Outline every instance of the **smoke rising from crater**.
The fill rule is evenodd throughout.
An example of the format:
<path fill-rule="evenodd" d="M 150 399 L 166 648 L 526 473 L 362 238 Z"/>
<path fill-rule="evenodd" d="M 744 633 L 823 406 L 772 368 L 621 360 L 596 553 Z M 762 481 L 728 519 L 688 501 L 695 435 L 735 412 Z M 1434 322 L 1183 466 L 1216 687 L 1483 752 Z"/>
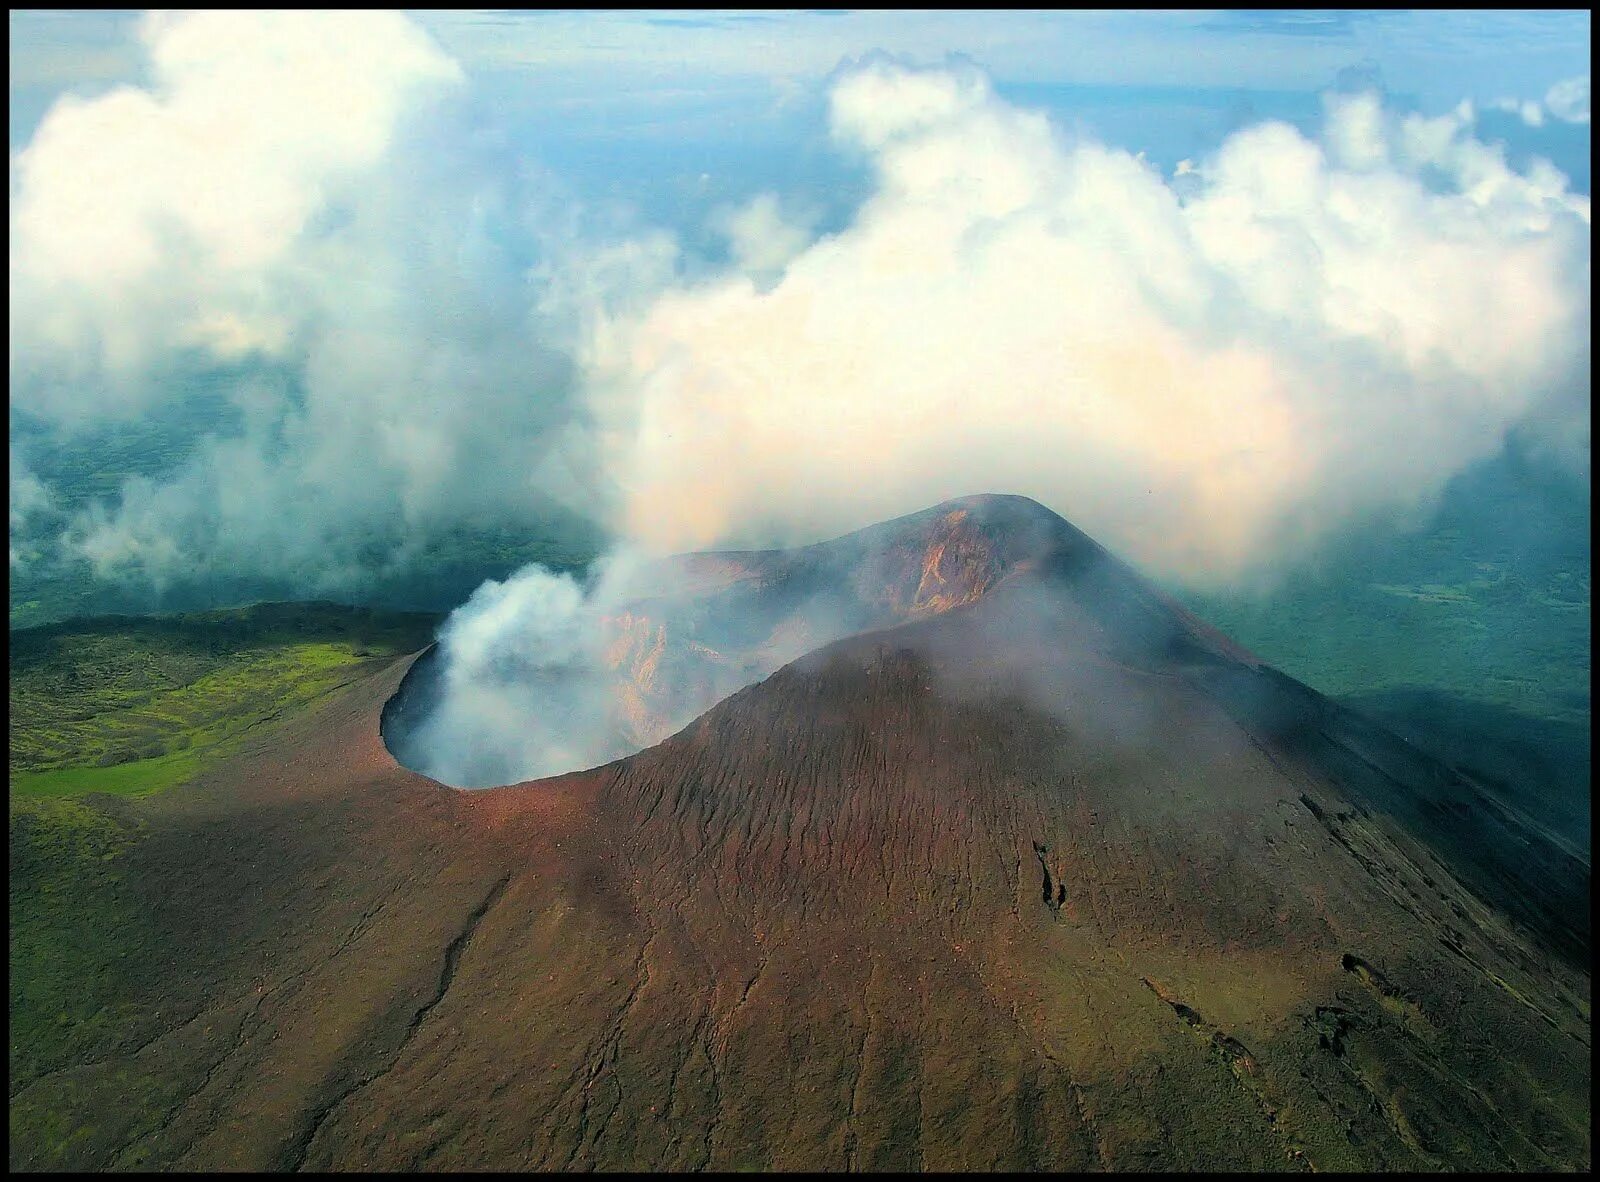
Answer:
<path fill-rule="evenodd" d="M 719 665 L 720 654 L 709 652 L 686 678 L 682 667 L 662 669 L 669 645 L 676 654 L 700 648 L 692 641 L 693 620 L 669 602 L 680 583 L 674 574 L 619 551 L 600 562 L 588 582 L 532 564 L 503 581 L 487 581 L 441 627 L 436 651 L 423 659 L 403 693 L 415 696 L 415 704 L 385 724 L 385 740 L 400 762 L 455 787 L 489 787 L 597 766 L 658 741 L 752 678 L 753 669 Z M 646 611 L 635 601 L 643 594 L 654 600 Z"/>
<path fill-rule="evenodd" d="M 535 565 L 502 582 L 488 581 L 455 611 L 439 633 L 436 677 L 426 715 L 413 726 L 386 728 L 390 746 L 404 763 L 458 787 L 484 787 L 591 766 L 628 752 L 627 734 L 616 717 L 604 651 L 605 620 L 614 596 L 604 576 L 588 591 L 570 575 L 554 574 Z"/>
<path fill-rule="evenodd" d="M 819 645 L 895 618 L 903 606 L 895 596 L 882 599 L 889 580 L 869 576 L 853 591 L 849 571 L 815 559 L 792 566 L 779 554 L 652 560 L 622 548 L 596 565 L 585 582 L 532 564 L 504 581 L 488 581 L 441 627 L 437 648 L 413 669 L 383 730 L 390 748 L 404 764 L 455 786 L 490 786 L 596 766 L 664 739 L 726 696 Z"/>
<path fill-rule="evenodd" d="M 1320 142 L 1279 123 L 1252 127 L 1170 181 L 1130 154 L 1064 138 L 1042 117 L 1005 105 L 975 70 L 920 72 L 878 60 L 843 75 L 832 92 L 832 130 L 843 146 L 869 154 L 879 185 L 852 225 L 789 256 L 774 280 L 737 275 L 665 293 L 634 320 L 604 322 L 586 366 L 598 389 L 630 392 L 612 404 L 609 465 L 623 491 L 622 533 L 656 551 L 836 533 L 974 489 L 1001 488 L 1038 497 L 1151 572 L 1193 582 L 1228 580 L 1306 553 L 1322 539 L 1370 514 L 1426 503 L 1458 470 L 1494 452 L 1517 424 L 1552 427 L 1575 464 L 1587 464 L 1589 205 L 1549 168 L 1519 175 L 1470 134 L 1470 115 L 1395 118 L 1371 95 L 1330 96 Z M 520 620 L 508 613 L 491 645 L 515 646 Z"/>

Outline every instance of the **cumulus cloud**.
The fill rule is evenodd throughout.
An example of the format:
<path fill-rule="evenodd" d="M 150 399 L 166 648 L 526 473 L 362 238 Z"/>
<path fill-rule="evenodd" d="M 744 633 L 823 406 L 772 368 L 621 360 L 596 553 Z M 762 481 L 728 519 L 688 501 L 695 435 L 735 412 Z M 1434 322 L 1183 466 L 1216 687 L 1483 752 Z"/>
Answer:
<path fill-rule="evenodd" d="M 48 488 L 37 476 L 13 441 L 9 448 L 8 460 L 9 510 L 9 566 L 14 567 L 24 565 L 31 556 L 28 540 L 30 519 L 53 508 L 54 499 Z"/>
<path fill-rule="evenodd" d="M 190 345 L 227 356 L 286 348 L 293 326 L 283 269 L 314 216 L 385 155 L 410 104 L 459 79 L 457 66 L 396 13 L 210 13 L 146 15 L 138 29 L 153 81 L 148 88 L 124 86 L 86 102 L 67 95 L 52 108 L 14 164 L 18 185 L 11 216 L 11 321 L 14 352 L 48 365 L 70 355 L 82 370 L 125 372 L 149 360 L 150 351 Z M 78 386 L 86 399 L 106 389 L 99 381 Z M 116 412 L 116 402 L 101 398 L 91 409 Z"/>
<path fill-rule="evenodd" d="M 758 280 L 775 274 L 811 243 L 805 223 L 786 216 L 775 193 L 762 193 L 741 207 L 727 212 L 719 219 L 730 248 L 730 254 L 735 266 Z"/>
<path fill-rule="evenodd" d="M 1500 98 L 1487 105 L 1491 108 L 1519 116 L 1528 127 L 1538 128 L 1544 126 L 1547 116 L 1566 123 L 1588 124 L 1590 120 L 1589 105 L 1589 75 L 1583 75 L 1556 83 L 1546 93 L 1542 101 L 1535 99 Z"/>
<path fill-rule="evenodd" d="M 1522 100 L 1503 98 L 1489 104 L 1491 108 L 1518 116 L 1527 126 L 1536 128 L 1544 126 L 1545 108 L 1538 100 Z"/>
<path fill-rule="evenodd" d="M 198 372 L 228 405 L 172 470 L 130 479 L 116 499 L 77 512 L 62 542 L 105 578 L 160 583 L 193 570 L 266 572 L 320 595 L 407 563 L 427 541 L 470 521 L 529 522 L 553 496 L 609 521 L 619 535 L 653 550 L 814 539 L 975 490 L 1034 495 L 1156 574 L 1212 582 L 1284 563 L 1364 515 L 1419 504 L 1516 426 L 1560 423 L 1567 456 L 1587 463 L 1589 206 L 1544 162 L 1519 172 L 1473 135 L 1470 109 L 1433 119 L 1395 115 L 1370 91 L 1332 94 L 1320 134 L 1259 122 L 1167 178 L 1139 157 L 1061 131 L 1042 115 L 1005 102 L 972 65 L 917 70 L 878 56 L 837 73 L 828 104 L 832 141 L 870 166 L 873 190 L 844 228 L 820 238 L 771 192 L 722 218 L 734 265 L 710 280 L 686 284 L 672 234 L 596 230 L 546 173 L 508 155 L 472 117 L 460 69 L 404 17 L 385 14 L 203 14 L 149 17 L 141 27 L 150 83 L 57 104 L 13 163 L 11 306 L 13 406 L 51 431 L 181 410 Z M 1574 115 L 1580 98 L 1570 86 L 1549 102 Z"/>
<path fill-rule="evenodd" d="M 636 392 L 626 423 L 612 423 L 608 464 L 624 492 L 623 533 L 659 550 L 816 537 L 975 490 L 1006 490 L 1036 497 L 1156 574 L 1199 582 L 1230 579 L 1291 557 L 1368 514 L 1422 503 L 1464 466 L 1493 452 L 1513 423 L 1587 399 L 1589 203 L 1543 162 L 1519 173 L 1471 133 L 1470 110 L 1435 118 L 1391 113 L 1374 93 L 1330 94 L 1320 136 L 1272 121 L 1245 128 L 1186 171 L 1184 194 L 1132 154 L 1061 134 L 1042 116 L 1005 103 L 976 68 L 913 69 L 879 57 L 843 74 L 831 93 L 831 129 L 840 144 L 869 158 L 877 186 L 851 225 L 794 256 L 773 284 L 737 275 L 668 292 L 594 351 L 597 380 Z"/>
<path fill-rule="evenodd" d="M 553 498 L 605 519 L 627 546 L 649 551 L 815 540 L 972 491 L 1033 495 L 1153 574 L 1203 584 L 1285 567 L 1328 535 L 1373 515 L 1420 505 L 1513 430 L 1578 468 L 1588 466 L 1590 206 L 1548 162 L 1512 170 L 1501 149 L 1475 139 L 1470 106 L 1437 118 L 1396 114 L 1359 79 L 1331 96 L 1318 134 L 1262 121 L 1165 176 L 1141 157 L 1063 132 L 1041 114 L 1009 103 L 968 63 L 921 70 L 878 56 L 837 71 L 827 101 L 832 143 L 870 168 L 870 195 L 842 228 L 820 237 L 782 194 L 768 192 L 718 217 L 732 265 L 690 284 L 672 233 L 596 225 L 549 174 L 511 155 L 472 112 L 470 78 L 415 25 L 398 13 L 205 13 L 148 15 L 139 26 L 148 83 L 57 102 L 11 165 L 11 567 L 39 561 L 41 525 L 104 579 L 159 588 L 177 577 L 265 574 L 311 596 L 356 588 L 472 522 L 529 528 Z M 617 556 L 586 584 L 535 567 L 481 589 L 441 634 L 442 700 L 424 735 L 452 783 L 494 783 L 609 759 L 741 684 L 755 666 L 713 663 L 651 700 L 660 717 L 643 730 L 616 678 L 654 665 L 652 642 L 626 652 L 636 566 Z M 17 421 L 58 437 L 161 419 L 188 433 L 167 468 L 129 478 L 114 499 L 68 509 L 18 447 Z M 1588 76 L 1553 86 L 1538 116 L 1588 122 Z M 795 654 L 768 646 L 759 669 Z"/>
<path fill-rule="evenodd" d="M 1590 77 L 1586 74 L 1556 83 L 1547 93 L 1544 100 L 1545 106 L 1554 117 L 1570 123 L 1588 124 L 1590 120 Z"/>
<path fill-rule="evenodd" d="M 464 522 L 530 523 L 553 500 L 585 504 L 594 497 L 581 404 L 575 401 L 570 339 L 615 290 L 638 292 L 670 249 L 657 239 L 612 242 L 609 255 L 583 247 L 584 230 L 544 173 L 506 157 L 460 102 L 461 70 L 421 32 L 396 13 L 215 13 L 148 17 L 140 27 L 152 81 L 87 100 L 62 98 L 12 165 L 11 318 L 13 405 L 43 429 L 67 435 L 111 420 L 183 416 L 196 384 L 222 395 L 229 414 L 188 417 L 190 438 L 176 469 L 130 478 L 116 500 L 84 508 L 61 537 L 65 553 L 88 560 L 99 577 L 159 588 L 174 578 L 224 571 L 287 580 L 306 595 L 349 589 L 370 575 L 403 567 L 423 544 Z"/>

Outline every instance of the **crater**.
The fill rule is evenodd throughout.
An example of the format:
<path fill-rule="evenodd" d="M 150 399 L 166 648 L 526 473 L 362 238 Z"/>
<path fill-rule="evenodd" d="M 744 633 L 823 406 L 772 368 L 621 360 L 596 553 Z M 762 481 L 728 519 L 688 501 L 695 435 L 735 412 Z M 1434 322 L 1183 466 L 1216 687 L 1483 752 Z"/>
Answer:
<path fill-rule="evenodd" d="M 1034 566 L 1077 534 L 1057 516 L 1026 498 L 987 496 L 962 499 L 815 545 L 786 550 L 697 553 L 644 562 L 615 562 L 586 585 L 536 568 L 484 587 L 443 626 L 438 642 L 416 660 L 382 714 L 381 736 L 399 763 L 455 787 L 480 788 L 537 779 L 601 765 L 659 743 L 722 700 L 804 654 L 845 637 L 939 614 L 975 603 L 1016 570 Z"/>

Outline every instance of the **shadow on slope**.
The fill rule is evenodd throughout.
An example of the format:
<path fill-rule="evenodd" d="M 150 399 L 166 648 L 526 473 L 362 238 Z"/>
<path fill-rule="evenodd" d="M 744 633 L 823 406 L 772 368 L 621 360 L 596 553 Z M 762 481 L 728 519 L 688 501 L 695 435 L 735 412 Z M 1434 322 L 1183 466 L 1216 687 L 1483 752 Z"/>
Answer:
<path fill-rule="evenodd" d="M 1464 771 L 1512 805 L 1526 811 L 1592 858 L 1591 814 L 1592 733 L 1586 726 L 1561 720 L 1535 717 L 1501 706 L 1435 690 L 1417 688 L 1341 698 L 1340 703 L 1366 715 L 1433 756 Z"/>

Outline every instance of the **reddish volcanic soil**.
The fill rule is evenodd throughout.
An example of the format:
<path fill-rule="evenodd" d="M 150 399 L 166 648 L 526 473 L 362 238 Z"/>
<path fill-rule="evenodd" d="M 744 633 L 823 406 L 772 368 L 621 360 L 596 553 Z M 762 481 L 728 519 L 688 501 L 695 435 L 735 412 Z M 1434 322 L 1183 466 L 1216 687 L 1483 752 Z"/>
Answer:
<path fill-rule="evenodd" d="M 591 772 L 477 793 L 448 789 L 396 765 L 379 737 L 380 716 L 411 662 L 404 660 L 261 735 L 225 769 L 133 808 L 148 827 L 127 871 L 163 925 L 165 955 L 129 970 L 161 1015 L 108 1036 L 106 1058 L 39 1080 L 19 1098 L 88 1131 L 70 1149 L 70 1165 L 188 1169 L 997 1169 L 1587 1169 L 1589 1161 L 1588 865 L 1547 834 L 1409 746 L 1268 669 L 1180 612 L 1059 518 L 1016 498 L 974 498 L 862 534 L 873 553 L 914 552 L 939 578 L 911 589 L 908 622 L 827 645 L 727 699 L 663 743 Z M 162 1111 L 157 1131 L 130 1141 L 116 1097 L 137 1077 Z M 14 1168 L 39 1149 L 12 1142 Z"/>

